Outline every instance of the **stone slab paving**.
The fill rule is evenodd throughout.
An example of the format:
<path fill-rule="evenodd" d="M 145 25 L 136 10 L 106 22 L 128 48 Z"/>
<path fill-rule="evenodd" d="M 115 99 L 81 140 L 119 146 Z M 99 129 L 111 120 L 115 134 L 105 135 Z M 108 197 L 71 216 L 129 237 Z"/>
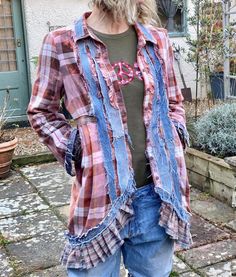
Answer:
<path fill-rule="evenodd" d="M 63 185 L 61 185 L 54 189 L 47 189 L 46 191 L 40 190 L 39 191 L 41 194 L 51 206 L 55 207 L 60 206 L 71 203 L 70 202 L 70 187 Z"/>
<path fill-rule="evenodd" d="M 188 272 L 191 270 L 189 266 L 176 256 L 174 254 L 173 261 L 173 267 L 172 271 L 176 273 L 180 273 L 179 274 L 181 273 Z"/>
<path fill-rule="evenodd" d="M 226 222 L 226 226 L 232 229 L 236 232 L 236 219 L 231 221 L 227 223 Z"/>
<path fill-rule="evenodd" d="M 36 166 L 29 166 L 21 169 L 21 171 L 27 178 L 30 182 L 32 184 L 36 187 L 42 197 L 52 206 L 61 206 L 70 203 L 70 195 L 71 187 L 73 180 L 73 178 L 67 174 L 63 168 L 56 161 L 55 163 L 51 163 L 47 165 L 44 164 Z"/>
<path fill-rule="evenodd" d="M 0 182 L 0 232 L 3 238 L 7 240 L 6 249 L 0 249 L 0 277 L 16 277 L 12 273 L 11 265 L 14 264 L 19 270 L 21 277 L 66 277 L 65 269 L 59 265 L 59 258 L 65 242 L 64 233 L 68 217 L 71 185 L 73 180 L 57 162 L 31 166 L 19 169 L 22 174 L 26 177 L 27 181 L 18 173 L 14 172 L 5 180 Z M 232 239 L 233 229 L 235 230 L 235 212 L 231 208 L 206 194 L 192 188 L 191 200 L 192 204 L 192 211 L 199 215 L 193 214 L 192 221 L 192 232 L 194 244 L 192 249 L 178 253 L 181 259 L 175 256 L 173 271 L 180 276 L 185 277 L 200 277 L 190 269 L 196 269 L 201 272 L 201 276 L 219 276 L 217 275 L 208 275 L 216 272 L 222 276 L 227 277 L 230 271 L 234 274 L 236 251 L 236 240 Z M 120 277 L 127 277 L 127 272 L 122 263 Z M 222 222 L 232 230 L 219 228 Z M 12 261 L 10 263 L 6 253 L 10 255 Z M 207 221 L 208 220 L 218 224 L 218 227 Z M 60 213 L 60 218 L 56 217 Z"/>
<path fill-rule="evenodd" d="M 59 265 L 59 266 L 48 268 L 50 269 L 42 270 L 37 270 L 33 273 L 29 275 L 25 276 L 26 277 L 65 277 L 67 276 L 65 268 Z M 128 274 L 122 265 L 120 273 L 120 277 L 128 277 Z M 97 277 L 99 277 L 98 275 Z"/>
<path fill-rule="evenodd" d="M 34 272 L 36 270 L 41 270 L 45 268 L 49 268 L 50 267 L 59 265 L 60 255 L 63 249 L 65 242 L 64 236 L 62 231 L 60 232 L 56 232 L 42 236 L 36 237 L 26 240 L 6 245 L 6 248 L 10 255 L 14 260 L 17 265 L 18 270 L 17 271 L 18 273 L 25 274 Z"/>
<path fill-rule="evenodd" d="M 63 172 L 64 170 L 64 168 L 57 162 L 50 162 L 52 163 L 47 163 L 41 164 L 25 166 L 19 170 L 25 174 L 23 175 L 30 177 L 34 179 L 37 179 L 38 176 L 42 176 L 47 175 L 54 174 L 58 172 Z"/>
<path fill-rule="evenodd" d="M 41 210 L 48 209 L 48 205 L 46 205 L 44 201 L 39 197 L 37 193 L 33 193 L 29 194 L 21 195 L 11 198 L 0 199 L 0 218 L 19 215 L 23 214 L 27 212 L 28 213 Z"/>
<path fill-rule="evenodd" d="M 193 244 L 191 248 L 192 248 L 209 243 L 215 242 L 221 240 L 230 238 L 230 233 L 224 231 L 205 220 L 199 216 L 194 214 L 193 214 L 192 218 L 191 227 L 191 232 L 193 240 Z"/>
<path fill-rule="evenodd" d="M 236 209 L 230 207 L 226 204 L 212 197 L 207 194 L 200 191 L 196 189 L 192 188 L 191 191 L 191 207 L 192 211 L 201 216 L 215 223 L 226 226 L 231 226 L 229 227 L 236 231 L 235 220 L 236 222 Z"/>
<path fill-rule="evenodd" d="M 194 272 L 187 272 L 182 274 L 181 274 L 178 276 L 185 277 L 199 277 L 201 276 Z"/>
<path fill-rule="evenodd" d="M 234 167 L 236 167 L 236 156 L 232 156 L 234 157 L 226 157 L 224 160 L 229 164 Z"/>
<path fill-rule="evenodd" d="M 62 218 L 65 225 L 66 223 L 67 225 L 68 220 L 69 210 L 70 205 L 64 205 L 66 206 L 57 207 L 56 209 Z"/>
<path fill-rule="evenodd" d="M 190 184 L 190 193 L 191 197 L 190 200 L 191 202 L 195 200 L 199 200 L 199 198 L 202 199 L 204 194 L 205 195 L 207 194 L 205 194 L 199 190 L 194 187 L 193 188 Z"/>
<path fill-rule="evenodd" d="M 49 234 L 54 232 L 65 227 L 62 222 L 58 220 L 58 219 L 52 211 L 47 210 L 39 212 L 35 213 L 31 213 L 26 215 L 6 218 L 0 220 L 0 231 L 3 237 L 9 241 L 17 241 L 33 237 L 35 236 Z"/>
<path fill-rule="evenodd" d="M 11 198 L 25 194 L 31 193 L 35 192 L 35 191 L 31 185 L 20 176 L 21 175 L 17 173 L 12 171 L 10 176 L 6 181 L 0 180 L 0 199 L 9 198 Z"/>
<path fill-rule="evenodd" d="M 71 178 L 68 174 L 68 177 L 66 173 L 58 171 L 58 173 L 56 170 L 54 174 L 46 175 L 46 174 L 42 176 L 35 174 L 37 176 L 33 177 L 30 177 L 26 175 L 26 176 L 31 183 L 39 190 L 44 191 L 51 189 L 55 189 L 59 186 L 68 186 L 70 189 L 72 182 L 73 178 Z"/>
<path fill-rule="evenodd" d="M 236 259 L 235 259 L 228 261 L 219 263 L 214 265 L 212 265 L 202 269 L 200 269 L 200 271 L 204 276 L 208 276 L 227 277 L 236 276 Z"/>
<path fill-rule="evenodd" d="M 18 172 L 14 170 L 10 170 L 10 171 L 7 177 L 5 178 L 0 178 L 0 186 L 3 185 L 9 184 L 12 185 L 17 178 L 21 176 Z"/>
<path fill-rule="evenodd" d="M 59 265 L 60 266 L 52 267 L 50 268 L 45 270 L 41 270 L 35 271 L 35 272 L 31 274 L 26 276 L 27 277 L 65 277 L 67 276 L 65 268 Z"/>
<path fill-rule="evenodd" d="M 13 269 L 10 264 L 9 259 L 6 254 L 3 248 L 0 247 L 0 276 L 3 277 L 13 277 L 13 273 L 14 273 Z"/>
<path fill-rule="evenodd" d="M 232 260 L 215 264 L 202 269 L 200 269 L 200 272 L 206 276 L 210 276 L 215 277 L 215 276 L 220 277 L 227 277 L 236 276 L 236 259 L 234 259 Z"/>
<path fill-rule="evenodd" d="M 54 163 L 43 164 L 32 166 L 27 166 L 19 170 L 29 179 L 31 183 L 37 187 L 38 189 L 42 188 L 46 189 L 57 188 L 58 185 L 67 185 L 71 186 L 72 182 L 72 177 L 66 173 L 65 169 L 57 162 L 52 162 Z"/>
<path fill-rule="evenodd" d="M 194 268 L 200 268 L 204 267 L 224 261 L 228 260 L 233 259 L 236 257 L 236 240 L 225 240 L 227 241 L 222 241 L 210 244 L 209 244 L 195 248 L 182 252 L 178 253 L 188 265 L 189 264 Z"/>

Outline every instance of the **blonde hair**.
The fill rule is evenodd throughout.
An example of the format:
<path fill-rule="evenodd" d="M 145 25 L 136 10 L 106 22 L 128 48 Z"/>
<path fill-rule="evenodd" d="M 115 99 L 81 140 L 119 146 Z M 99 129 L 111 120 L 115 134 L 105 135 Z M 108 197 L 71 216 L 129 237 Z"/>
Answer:
<path fill-rule="evenodd" d="M 131 25 L 138 21 L 144 24 L 157 26 L 161 24 L 157 13 L 156 0 L 145 0 L 139 3 L 137 0 L 91 0 L 92 4 L 96 6 L 105 13 L 110 15 L 115 22 L 125 19 Z"/>

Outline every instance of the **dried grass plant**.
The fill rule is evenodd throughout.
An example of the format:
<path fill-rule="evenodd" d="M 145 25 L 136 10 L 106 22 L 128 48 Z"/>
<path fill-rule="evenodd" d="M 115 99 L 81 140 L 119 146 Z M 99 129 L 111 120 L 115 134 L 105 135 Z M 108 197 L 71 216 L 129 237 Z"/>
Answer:
<path fill-rule="evenodd" d="M 6 142 L 12 140 L 15 136 L 13 131 L 11 134 L 12 135 L 6 134 L 5 135 L 5 130 L 4 128 L 8 120 L 9 116 L 7 116 L 7 110 L 9 99 L 9 95 L 6 95 L 4 98 L 2 108 L 1 106 L 0 113 L 0 143 Z M 11 113 L 11 114 L 14 113 L 14 109 Z"/>

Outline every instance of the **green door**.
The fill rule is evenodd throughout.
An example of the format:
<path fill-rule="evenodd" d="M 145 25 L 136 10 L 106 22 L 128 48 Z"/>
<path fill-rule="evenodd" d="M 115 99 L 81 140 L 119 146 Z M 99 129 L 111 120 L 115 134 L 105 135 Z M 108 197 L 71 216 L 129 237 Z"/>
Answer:
<path fill-rule="evenodd" d="M 9 121 L 25 119 L 27 105 L 29 100 L 28 85 L 26 61 L 25 47 L 23 29 L 21 7 L 21 0 L 0 0 L 0 111 L 1 113 L 5 102 L 7 101 L 7 115 L 10 119 Z"/>

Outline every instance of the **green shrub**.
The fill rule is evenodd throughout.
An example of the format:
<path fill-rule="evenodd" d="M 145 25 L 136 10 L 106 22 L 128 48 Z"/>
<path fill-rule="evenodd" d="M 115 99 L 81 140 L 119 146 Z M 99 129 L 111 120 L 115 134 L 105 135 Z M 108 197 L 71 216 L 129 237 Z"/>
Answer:
<path fill-rule="evenodd" d="M 234 156 L 236 155 L 236 103 L 232 103 L 230 104 L 224 104 L 212 109 L 204 115 L 197 121 L 195 125 L 196 131 L 196 145 L 206 152 L 219 157 Z"/>

